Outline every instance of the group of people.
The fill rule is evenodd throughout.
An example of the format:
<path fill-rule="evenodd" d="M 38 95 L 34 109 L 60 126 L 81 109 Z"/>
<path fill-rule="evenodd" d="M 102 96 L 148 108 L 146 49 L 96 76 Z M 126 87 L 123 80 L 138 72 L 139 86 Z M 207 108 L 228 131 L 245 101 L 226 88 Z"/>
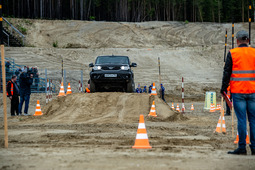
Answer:
<path fill-rule="evenodd" d="M 7 84 L 7 96 L 11 101 L 11 116 L 15 116 L 15 112 L 16 114 L 17 115 L 22 115 L 22 110 L 23 104 L 25 101 L 24 115 L 28 115 L 28 111 L 30 98 L 31 92 L 31 86 L 33 82 L 33 78 L 34 74 L 28 71 L 28 69 L 24 69 L 20 72 L 19 77 L 19 85 L 17 84 L 17 80 L 18 76 L 17 75 L 13 75 Z"/>
<path fill-rule="evenodd" d="M 165 86 L 164 88 L 163 84 L 160 85 L 160 91 L 159 89 L 160 94 L 160 98 L 164 101 L 165 101 L 165 97 L 164 99 L 165 93 Z M 147 93 L 147 88 L 145 85 L 143 89 L 139 86 L 141 85 L 139 83 L 138 86 L 136 89 L 136 93 Z M 148 89 L 148 93 L 151 93 L 152 92 L 153 84 L 151 84 Z"/>

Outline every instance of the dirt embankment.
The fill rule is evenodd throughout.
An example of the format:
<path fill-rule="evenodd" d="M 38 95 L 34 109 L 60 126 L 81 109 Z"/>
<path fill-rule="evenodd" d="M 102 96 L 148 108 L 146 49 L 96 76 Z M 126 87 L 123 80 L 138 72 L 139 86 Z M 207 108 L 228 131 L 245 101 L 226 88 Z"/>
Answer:
<path fill-rule="evenodd" d="M 162 22 L 158 21 L 152 22 L 132 23 L 122 22 L 104 22 L 68 20 L 46 20 L 14 19 L 9 18 L 8 20 L 15 25 L 20 25 L 27 29 L 26 41 L 30 46 L 41 47 L 52 47 L 53 43 L 57 43 L 57 46 L 63 48 L 158 48 L 181 47 L 190 47 L 201 46 L 205 47 L 220 44 L 224 47 L 224 39 L 225 29 L 227 28 L 231 30 L 231 24 L 201 23 L 190 23 L 186 24 L 183 22 Z M 248 30 L 248 24 L 235 24 L 235 31 L 243 29 Z M 231 37 L 231 31 L 227 31 L 229 32 L 229 37 Z M 252 42 L 255 42 L 254 36 L 253 38 Z M 251 27 L 254 31 L 255 26 Z M 228 44 L 231 44 L 230 40 Z"/>
<path fill-rule="evenodd" d="M 71 124 L 88 123 L 133 123 L 138 121 L 140 113 L 147 116 L 150 110 L 153 100 L 156 104 L 157 119 L 147 117 L 147 120 L 152 121 L 165 121 L 184 120 L 185 118 L 176 113 L 170 109 L 169 105 L 167 104 L 157 97 L 146 94 L 112 93 L 103 93 L 81 94 L 77 93 L 64 97 L 60 97 L 55 99 L 42 108 L 42 112 L 45 114 L 41 117 L 29 117 L 23 121 L 42 123 L 67 123 Z"/>

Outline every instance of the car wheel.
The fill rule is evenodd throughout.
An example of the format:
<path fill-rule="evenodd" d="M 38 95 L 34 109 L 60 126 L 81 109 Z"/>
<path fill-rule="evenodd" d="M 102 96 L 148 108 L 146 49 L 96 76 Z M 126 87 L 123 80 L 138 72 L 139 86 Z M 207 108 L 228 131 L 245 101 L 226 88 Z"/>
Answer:
<path fill-rule="evenodd" d="M 90 80 L 90 89 L 91 93 L 96 92 L 96 85 L 94 81 Z"/>
<path fill-rule="evenodd" d="M 126 92 L 131 93 L 133 93 L 135 89 L 134 90 L 134 85 L 133 81 L 131 81 L 127 83 L 127 88 Z"/>

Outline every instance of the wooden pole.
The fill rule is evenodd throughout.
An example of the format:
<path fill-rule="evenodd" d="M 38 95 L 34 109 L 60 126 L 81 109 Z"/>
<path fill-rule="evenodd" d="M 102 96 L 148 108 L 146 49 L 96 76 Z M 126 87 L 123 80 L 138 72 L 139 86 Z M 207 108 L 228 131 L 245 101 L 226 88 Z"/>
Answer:
<path fill-rule="evenodd" d="M 234 113 L 235 115 L 234 109 L 233 102 L 232 105 L 232 138 L 234 138 Z"/>
<path fill-rule="evenodd" d="M 3 28 L 2 30 L 2 1 L 0 0 L 0 29 L 1 45 L 1 57 L 2 71 L 2 75 L 3 97 L 3 103 L 4 119 L 4 132 L 5 148 L 8 148 L 8 131 L 7 114 L 7 101 L 6 84 L 6 80 L 5 65 L 5 61 L 4 48 L 2 32 Z"/>
<path fill-rule="evenodd" d="M 158 61 L 159 73 L 159 83 L 161 86 L 161 76 L 160 63 L 160 57 L 158 57 Z"/>
<path fill-rule="evenodd" d="M 251 0 L 249 2 L 249 46 L 251 46 L 251 17 L 252 13 L 251 12 L 252 8 L 251 4 L 252 6 L 252 4 Z"/>
<path fill-rule="evenodd" d="M 226 61 L 226 57 L 227 43 L 227 30 L 226 28 L 225 39 L 225 44 L 224 57 L 224 66 Z"/>
<path fill-rule="evenodd" d="M 63 67 L 63 58 L 62 60 L 62 83 L 63 81 L 64 74 Z"/>
<path fill-rule="evenodd" d="M 232 50 L 234 47 L 234 17 L 232 20 Z"/>

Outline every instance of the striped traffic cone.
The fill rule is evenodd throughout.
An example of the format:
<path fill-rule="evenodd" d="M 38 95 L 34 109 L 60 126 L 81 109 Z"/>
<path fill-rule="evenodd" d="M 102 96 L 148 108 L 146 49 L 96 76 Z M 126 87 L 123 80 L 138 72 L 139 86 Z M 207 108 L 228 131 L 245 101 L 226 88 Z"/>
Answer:
<path fill-rule="evenodd" d="M 175 109 L 174 104 L 172 102 L 172 107 L 171 107 L 174 111 Z"/>
<path fill-rule="evenodd" d="M 249 144 L 250 143 L 249 134 L 248 136 L 248 132 L 247 130 L 246 140 L 246 144 Z M 239 140 L 239 135 L 237 131 L 236 141 L 235 139 L 234 143 L 237 144 L 238 144 Z"/>
<path fill-rule="evenodd" d="M 210 112 L 215 112 L 215 108 L 214 104 L 211 104 L 210 108 Z"/>
<path fill-rule="evenodd" d="M 148 137 L 146 129 L 144 120 L 144 116 L 142 115 L 140 115 L 140 117 L 137 133 L 135 143 L 133 147 L 132 145 L 132 148 L 137 149 L 148 149 L 152 148 L 149 143 Z"/>
<path fill-rule="evenodd" d="M 63 82 L 61 82 L 61 86 L 60 89 L 58 97 L 59 96 L 66 96 L 65 91 L 64 93 L 64 89 Z"/>
<path fill-rule="evenodd" d="M 153 101 L 150 112 L 148 115 L 149 116 L 157 117 L 156 112 L 155 105 L 155 101 Z"/>
<path fill-rule="evenodd" d="M 225 122 L 225 118 L 223 115 L 222 122 L 222 132 L 221 129 L 221 115 L 220 118 L 219 118 L 215 132 L 222 133 L 220 132 L 225 133 L 226 133 L 226 127 Z"/>
<path fill-rule="evenodd" d="M 176 111 L 180 112 L 179 104 L 177 104 Z"/>
<path fill-rule="evenodd" d="M 34 116 L 40 116 L 44 114 L 42 113 L 39 101 L 38 99 L 37 102 L 35 113 Z"/>
<path fill-rule="evenodd" d="M 65 94 L 72 94 L 72 92 L 71 87 L 69 82 L 68 84 L 67 93 Z"/>
<path fill-rule="evenodd" d="M 216 110 L 220 110 L 219 104 L 217 104 Z"/>
<path fill-rule="evenodd" d="M 155 86 L 155 83 L 153 83 L 153 85 L 152 90 L 150 95 L 155 95 L 156 97 L 157 94 Z"/>
<path fill-rule="evenodd" d="M 194 107 L 192 103 L 191 107 L 191 111 L 194 111 Z"/>

